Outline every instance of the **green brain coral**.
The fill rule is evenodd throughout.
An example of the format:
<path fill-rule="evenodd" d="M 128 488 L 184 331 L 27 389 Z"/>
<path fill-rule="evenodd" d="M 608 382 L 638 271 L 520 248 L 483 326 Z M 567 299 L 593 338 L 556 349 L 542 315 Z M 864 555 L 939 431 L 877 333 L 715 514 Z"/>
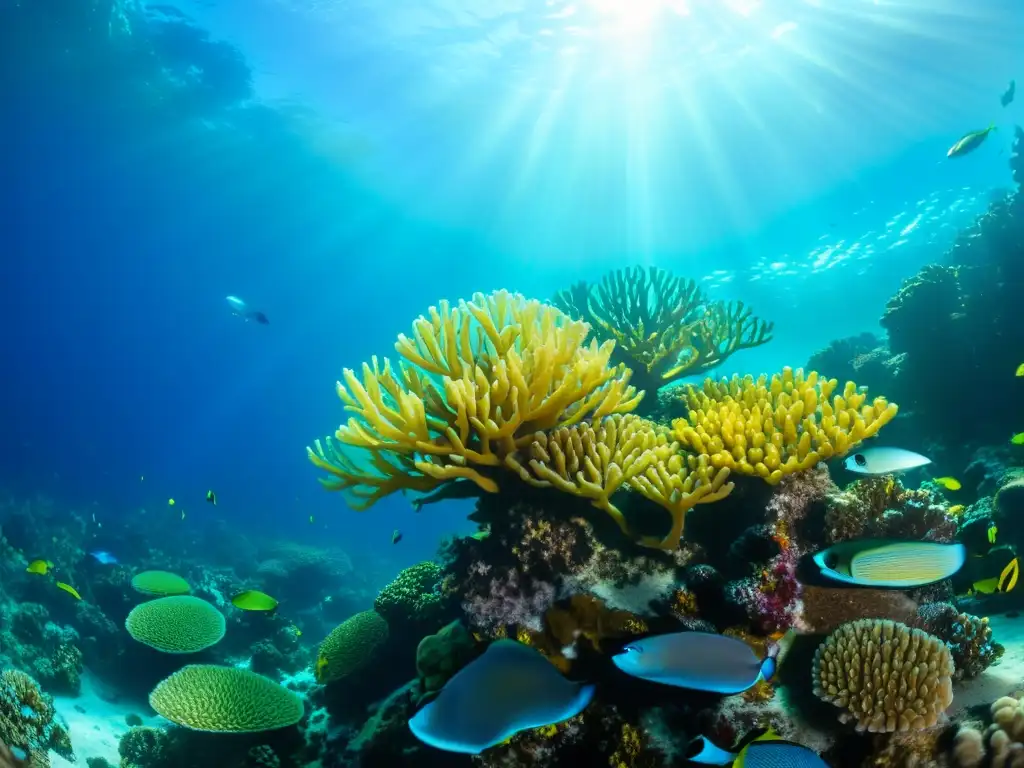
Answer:
<path fill-rule="evenodd" d="M 149 698 L 150 704 L 160 715 L 177 724 L 194 730 L 224 733 L 247 733 L 273 730 L 293 725 L 301 719 L 304 713 L 303 700 L 299 695 L 263 676 L 244 669 L 211 665 L 189 665 L 174 673 L 156 686 Z"/>
<path fill-rule="evenodd" d="M 134 589 L 142 594 L 167 596 L 172 595 L 184 595 L 191 592 L 191 587 L 185 579 L 171 572 L 157 570 L 143 571 L 132 578 L 131 584 Z"/>
<path fill-rule="evenodd" d="M 341 679 L 357 671 L 371 662 L 377 650 L 388 639 L 389 629 L 386 620 L 373 610 L 368 610 L 354 615 L 335 628 L 321 643 L 315 669 L 317 682 L 323 684 Z"/>
<path fill-rule="evenodd" d="M 441 566 L 432 561 L 424 561 L 401 571 L 396 578 L 382 589 L 375 599 L 374 609 L 389 622 L 427 620 L 442 607 L 443 599 L 440 588 L 443 572 Z"/>
<path fill-rule="evenodd" d="M 225 618 L 213 605 L 199 598 L 181 595 L 161 598 L 138 605 L 129 614 L 125 623 L 126 628 L 135 640 L 167 653 L 194 653 L 215 645 L 222 639 L 225 633 Z"/>

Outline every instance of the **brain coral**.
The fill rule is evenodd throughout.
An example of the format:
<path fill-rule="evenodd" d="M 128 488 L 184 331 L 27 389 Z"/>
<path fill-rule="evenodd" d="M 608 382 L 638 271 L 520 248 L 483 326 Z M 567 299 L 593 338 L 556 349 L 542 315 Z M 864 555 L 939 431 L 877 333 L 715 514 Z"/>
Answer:
<path fill-rule="evenodd" d="M 304 715 L 304 705 L 300 696 L 267 678 L 247 670 L 213 665 L 189 665 L 176 672 L 157 685 L 150 695 L 150 705 L 162 716 L 175 723 L 194 730 L 224 733 L 260 732 L 295 725 Z"/>
<path fill-rule="evenodd" d="M 857 731 L 884 732 L 918 730 L 933 726 L 952 701 L 952 678 L 954 666 L 950 652 L 941 640 L 920 630 L 892 621 L 864 619 L 842 625 L 826 638 L 815 654 L 812 675 L 815 694 L 820 698 L 844 710 L 839 719 L 843 722 L 855 721 Z"/>
<path fill-rule="evenodd" d="M 161 598 L 138 605 L 128 615 L 124 626 L 135 640 L 167 653 L 194 653 L 213 646 L 221 640 L 225 633 L 225 620 L 223 615 L 211 604 L 199 598 L 183 595 Z"/>
<path fill-rule="evenodd" d="M 317 681 L 322 684 L 341 679 L 357 671 L 372 661 L 376 651 L 388 638 L 389 630 L 387 622 L 375 610 L 368 610 L 354 615 L 343 622 L 330 633 L 321 644 L 315 669 Z"/>
<path fill-rule="evenodd" d="M 181 577 L 171 572 L 156 570 L 142 572 L 133 577 L 131 583 L 133 588 L 138 592 L 149 595 L 183 595 L 191 592 L 190 584 Z"/>

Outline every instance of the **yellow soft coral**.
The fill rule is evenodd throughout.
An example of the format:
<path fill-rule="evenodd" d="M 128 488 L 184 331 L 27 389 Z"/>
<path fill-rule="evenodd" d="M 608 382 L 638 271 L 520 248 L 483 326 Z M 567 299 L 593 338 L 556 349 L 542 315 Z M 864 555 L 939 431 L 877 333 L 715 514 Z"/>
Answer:
<path fill-rule="evenodd" d="M 589 325 L 573 320 L 554 307 L 503 290 L 452 306 L 445 300 L 414 322 L 412 338 L 400 335 L 395 349 L 406 360 L 393 367 L 388 359 L 363 365 L 361 376 L 347 368 L 336 392 L 353 415 L 335 434 L 336 443 L 318 441 L 307 453 L 314 464 L 334 476 L 324 482 L 329 489 L 350 491 L 358 508 L 364 509 L 396 490 L 429 491 L 448 481 L 468 478 L 488 493 L 499 490 L 493 472 L 506 457 L 532 440 L 534 433 L 633 410 L 643 395 L 628 385 L 630 371 L 610 363 L 614 342 L 585 344 Z M 361 463 L 341 450 L 344 445 L 365 450 L 369 461 Z"/>
<path fill-rule="evenodd" d="M 750 376 L 717 382 L 707 379 L 701 391 L 689 386 L 683 398 L 689 409 L 689 417 L 673 421 L 674 436 L 687 448 L 710 457 L 711 466 L 763 478 L 775 485 L 786 475 L 815 466 L 818 462 L 846 452 L 863 440 L 872 436 L 896 415 L 897 407 L 879 396 L 870 403 L 853 382 L 847 382 L 842 395 L 832 396 L 838 381 L 822 379 L 816 372 L 805 373 L 787 367 L 769 380 L 763 375 L 756 381 Z"/>
<path fill-rule="evenodd" d="M 732 489 L 732 483 L 727 483 L 729 468 L 711 469 L 706 456 L 686 456 L 666 429 L 644 419 L 629 414 L 609 416 L 593 423 L 583 423 L 547 432 L 537 432 L 523 454 L 510 454 L 504 464 L 517 472 L 523 481 L 539 487 L 553 487 L 565 492 L 589 499 L 593 505 L 607 512 L 627 535 L 632 535 L 624 515 L 611 501 L 613 494 L 625 487 L 633 490 L 667 509 L 672 517 L 672 527 L 663 539 L 643 538 L 640 543 L 665 549 L 676 549 L 682 534 L 685 515 L 694 505 L 724 498 Z"/>

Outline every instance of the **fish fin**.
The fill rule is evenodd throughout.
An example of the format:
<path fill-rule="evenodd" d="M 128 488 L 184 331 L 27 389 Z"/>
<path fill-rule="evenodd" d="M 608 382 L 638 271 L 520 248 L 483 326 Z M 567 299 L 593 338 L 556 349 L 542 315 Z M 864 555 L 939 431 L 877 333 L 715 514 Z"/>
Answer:
<path fill-rule="evenodd" d="M 786 632 L 779 640 L 769 645 L 766 656 L 762 663 L 761 670 L 762 678 L 769 683 L 777 672 L 779 667 L 792 646 L 797 634 L 795 628 L 790 628 Z"/>
<path fill-rule="evenodd" d="M 702 735 L 695 738 L 689 745 L 685 754 L 686 759 L 694 763 L 712 765 L 726 766 L 732 764 L 738 757 L 737 753 L 727 751 L 719 747 Z"/>
<path fill-rule="evenodd" d="M 1018 559 L 1014 558 L 1003 570 L 1000 575 L 998 585 L 998 591 L 1003 592 L 1009 592 L 1015 587 L 1019 574 L 1019 566 Z"/>

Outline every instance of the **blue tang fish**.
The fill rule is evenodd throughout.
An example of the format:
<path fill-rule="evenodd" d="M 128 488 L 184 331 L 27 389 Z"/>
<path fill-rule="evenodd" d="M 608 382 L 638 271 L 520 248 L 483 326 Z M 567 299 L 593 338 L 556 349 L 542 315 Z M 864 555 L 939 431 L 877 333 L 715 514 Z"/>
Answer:
<path fill-rule="evenodd" d="M 764 659 L 759 658 L 750 645 L 739 639 L 721 634 L 692 631 L 653 636 L 631 643 L 612 659 L 618 668 L 629 675 L 649 681 L 685 688 L 732 695 L 746 691 L 761 679 L 771 680 L 775 672 L 782 643 L 773 645 Z M 790 631 L 782 642 L 787 645 L 793 635 Z"/>
<path fill-rule="evenodd" d="M 903 589 L 914 588 L 950 578 L 960 570 L 966 559 L 966 549 L 962 543 L 945 544 L 927 541 L 873 540 L 860 540 L 840 543 L 818 553 L 812 557 L 824 576 L 832 580 L 859 586 Z"/>
<path fill-rule="evenodd" d="M 780 739 L 771 729 L 751 740 L 736 753 L 726 751 L 718 747 L 702 736 L 694 741 L 686 758 L 692 762 L 710 765 L 729 766 L 736 768 L 828 768 L 827 764 L 813 751 L 802 745 Z"/>
<path fill-rule="evenodd" d="M 584 710 L 594 695 L 594 686 L 578 684 L 568 680 L 542 655 L 533 648 L 511 640 L 499 640 L 489 645 L 484 654 L 461 670 L 446 683 L 437 698 L 418 711 L 409 721 L 410 730 L 419 740 L 432 747 L 451 752 L 474 754 L 501 743 L 520 731 L 555 724 L 575 716 Z"/>

